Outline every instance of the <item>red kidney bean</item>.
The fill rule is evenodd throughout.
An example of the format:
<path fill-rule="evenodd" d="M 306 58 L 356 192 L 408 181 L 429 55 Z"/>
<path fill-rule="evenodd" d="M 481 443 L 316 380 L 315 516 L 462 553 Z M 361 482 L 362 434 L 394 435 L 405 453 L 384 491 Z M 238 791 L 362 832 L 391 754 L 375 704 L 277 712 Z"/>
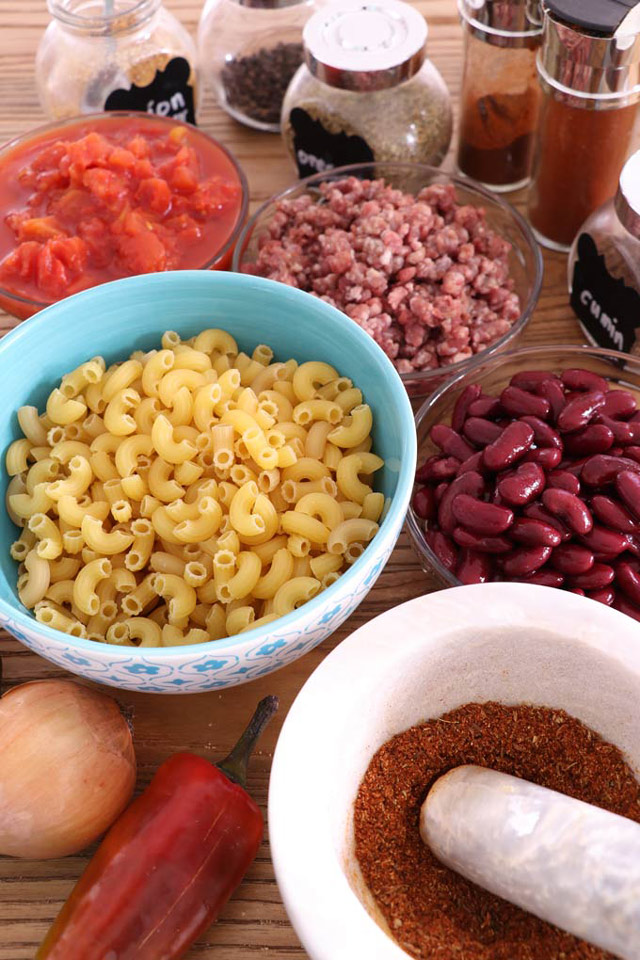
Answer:
<path fill-rule="evenodd" d="M 461 554 L 456 569 L 456 574 L 463 584 L 483 583 L 489 581 L 493 574 L 493 564 L 490 557 L 485 553 L 480 553 L 466 548 L 461 551 Z"/>
<path fill-rule="evenodd" d="M 577 534 L 582 535 L 589 533 L 593 526 L 593 519 L 589 510 L 586 505 L 580 498 L 566 490 L 556 489 L 546 489 L 542 496 L 543 505 L 554 515 L 559 517 L 565 524 Z"/>
<path fill-rule="evenodd" d="M 577 431 L 587 426 L 603 405 L 605 398 L 602 392 L 589 392 L 580 395 L 569 401 L 560 413 L 557 420 L 557 426 L 561 433 L 567 433 Z"/>
<path fill-rule="evenodd" d="M 561 535 L 563 541 L 569 541 L 573 536 L 572 532 L 556 517 L 548 511 L 539 503 L 535 503 L 525 507 L 523 512 L 525 516 L 551 526 L 558 530 Z"/>
<path fill-rule="evenodd" d="M 457 561 L 457 549 L 451 540 L 439 530 L 427 530 L 425 534 L 425 540 L 441 563 L 450 571 L 454 571 Z"/>
<path fill-rule="evenodd" d="M 637 411 L 637 403 L 635 398 L 630 392 L 623 390 L 610 390 L 606 393 L 605 402 L 601 409 L 601 413 L 606 416 L 616 419 L 625 419 L 632 416 Z"/>
<path fill-rule="evenodd" d="M 628 545 L 628 535 L 600 526 L 594 526 L 592 530 L 587 534 L 581 537 L 581 542 L 595 553 L 611 558 L 617 557 L 627 549 Z"/>
<path fill-rule="evenodd" d="M 624 456 L 632 460 L 638 464 L 640 464 L 640 446 L 632 445 L 634 446 L 628 446 L 624 448 Z"/>
<path fill-rule="evenodd" d="M 576 575 L 571 578 L 571 585 L 586 590 L 600 590 L 610 586 L 614 579 L 615 573 L 613 567 L 602 563 L 594 563 L 590 570 L 582 574 Z"/>
<path fill-rule="evenodd" d="M 591 371 L 580 368 L 567 368 L 561 375 L 561 381 L 568 390 L 583 391 L 594 391 L 607 392 L 609 389 L 609 383 L 601 376 Z"/>
<path fill-rule="evenodd" d="M 550 371 L 538 370 L 528 370 L 516 373 L 510 380 L 510 385 L 517 387 L 528 392 L 537 393 L 541 384 L 552 379 L 560 382 L 556 374 Z"/>
<path fill-rule="evenodd" d="M 493 442 L 502 434 L 503 428 L 494 422 L 483 418 L 469 417 L 466 421 L 464 427 L 464 434 L 467 439 L 476 446 L 480 447 L 484 447 Z"/>
<path fill-rule="evenodd" d="M 445 481 L 437 485 L 434 490 L 434 493 L 436 504 L 439 505 L 444 495 L 447 491 L 449 489 L 450 483 Z"/>
<path fill-rule="evenodd" d="M 549 416 L 551 407 L 549 401 L 542 397 L 533 394 L 514 386 L 507 386 L 500 395 L 500 402 L 505 412 L 515 417 L 520 417 L 531 415 L 544 419 Z"/>
<path fill-rule="evenodd" d="M 627 534 L 628 541 L 628 545 L 627 550 L 634 556 L 640 558 L 640 538 L 632 534 Z"/>
<path fill-rule="evenodd" d="M 584 597 L 586 595 L 584 590 L 579 588 L 569 588 L 568 592 Z"/>
<path fill-rule="evenodd" d="M 594 560 L 593 553 L 586 548 L 574 543 L 564 543 L 554 549 L 550 562 L 553 567 L 560 572 L 568 576 L 574 577 L 587 572 L 594 564 Z"/>
<path fill-rule="evenodd" d="M 533 442 L 534 434 L 530 425 L 517 421 L 508 425 L 497 439 L 485 447 L 483 454 L 483 463 L 489 470 L 497 472 L 510 466 L 522 458 L 530 448 Z"/>
<path fill-rule="evenodd" d="M 437 481 L 437 482 L 455 477 L 460 466 L 460 461 L 452 457 L 443 457 L 439 454 L 428 458 L 418 470 L 416 474 L 416 482 L 423 484 Z"/>
<path fill-rule="evenodd" d="M 464 473 L 471 472 L 475 472 L 480 473 L 484 472 L 483 455 L 482 457 L 483 451 L 478 451 L 460 465 L 458 472 L 458 476 Z"/>
<path fill-rule="evenodd" d="M 470 471 L 458 476 L 447 488 L 439 503 L 438 516 L 438 524 L 441 530 L 448 534 L 452 534 L 454 529 L 458 525 L 452 511 L 453 500 L 460 494 L 467 494 L 476 498 L 484 495 L 485 483 L 483 478 L 479 473 Z"/>
<path fill-rule="evenodd" d="M 467 494 L 457 494 L 452 501 L 452 512 L 459 525 L 464 527 L 483 536 L 493 536 L 501 534 L 511 526 L 514 518 L 513 511 L 507 508 L 479 500 Z"/>
<path fill-rule="evenodd" d="M 456 527 L 453 532 L 453 538 L 458 545 L 462 547 L 478 551 L 482 553 L 497 554 L 508 553 L 514 545 L 505 537 L 498 536 L 494 537 L 484 537 L 474 533 L 461 527 Z"/>
<path fill-rule="evenodd" d="M 614 445 L 614 433 L 606 424 L 591 424 L 580 431 L 564 436 L 564 451 L 569 455 L 581 457 L 603 453 L 607 452 Z"/>
<path fill-rule="evenodd" d="M 525 577 L 536 573 L 547 561 L 552 553 L 552 548 L 548 546 L 525 546 L 514 550 L 508 555 L 501 559 L 502 568 L 505 574 L 510 577 Z"/>
<path fill-rule="evenodd" d="M 563 586 L 565 578 L 561 573 L 544 568 L 539 570 L 531 576 L 522 578 L 516 578 L 516 582 L 529 583 L 538 585 L 558 588 Z"/>
<path fill-rule="evenodd" d="M 623 533 L 632 533 L 637 531 L 639 527 L 638 523 L 625 508 L 610 498 L 602 495 L 595 495 L 590 502 L 590 508 L 593 515 L 605 525 Z"/>
<path fill-rule="evenodd" d="M 640 517 L 640 474 L 627 470 L 623 470 L 616 478 L 616 489 L 618 494 L 623 502 L 632 512 L 636 517 Z"/>
<path fill-rule="evenodd" d="M 636 606 L 640 606 L 640 573 L 628 562 L 622 561 L 617 564 L 615 572 L 616 578 L 616 584 Z"/>
<path fill-rule="evenodd" d="M 559 531 L 552 526 L 536 519 L 524 517 L 516 517 L 509 531 L 509 535 L 518 542 L 530 546 L 547 546 L 556 547 L 561 543 L 562 537 Z"/>
<path fill-rule="evenodd" d="M 510 505 L 519 506 L 525 505 L 537 499 L 545 487 L 545 473 L 539 465 L 534 463 L 526 463 L 520 465 L 513 474 L 502 479 L 498 482 L 496 490 L 501 498 Z"/>
<path fill-rule="evenodd" d="M 640 421 L 640 410 L 639 410 L 630 417 L 630 421 L 635 422 Z"/>
<path fill-rule="evenodd" d="M 638 621 L 640 621 L 640 608 L 630 601 L 622 593 L 617 592 L 612 606 L 617 610 L 633 618 Z"/>
<path fill-rule="evenodd" d="M 525 416 L 520 419 L 531 427 L 534 433 L 534 441 L 538 447 L 552 447 L 563 448 L 563 442 L 559 434 L 553 428 L 538 417 L 532 416 Z"/>
<path fill-rule="evenodd" d="M 457 458 L 461 463 L 472 455 L 475 451 L 458 433 L 445 424 L 437 424 L 432 427 L 430 437 L 433 443 L 440 447 L 447 456 Z"/>
<path fill-rule="evenodd" d="M 568 491 L 577 495 L 580 493 L 580 482 L 577 476 L 565 470 L 558 469 L 549 472 L 546 478 L 547 487 L 569 490 Z"/>
<path fill-rule="evenodd" d="M 499 418 L 503 413 L 499 398 L 483 396 L 469 404 L 468 415 L 494 420 Z"/>
<path fill-rule="evenodd" d="M 605 587 L 605 588 L 587 593 L 587 596 L 591 599 L 609 606 L 612 606 L 615 596 L 615 591 L 610 587 Z"/>
<path fill-rule="evenodd" d="M 541 384 L 538 392 L 540 396 L 547 400 L 550 406 L 553 421 L 557 422 L 558 416 L 565 406 L 567 402 L 561 382 L 558 380 L 546 380 Z"/>
<path fill-rule="evenodd" d="M 601 423 L 610 429 L 614 438 L 614 442 L 625 447 L 640 442 L 640 422 L 627 422 L 620 420 L 616 420 L 601 413 L 597 418 L 597 423 Z"/>
<path fill-rule="evenodd" d="M 551 447 L 532 448 L 524 457 L 524 462 L 530 462 L 539 464 L 545 470 L 551 470 L 559 466 L 562 460 L 562 449 Z"/>
<path fill-rule="evenodd" d="M 470 405 L 482 396 L 482 387 L 478 384 L 470 384 L 461 392 L 456 401 L 452 415 L 451 426 L 455 432 L 460 433 L 467 417 Z"/>
<path fill-rule="evenodd" d="M 430 487 L 422 487 L 414 493 L 412 501 L 412 507 L 417 516 L 421 519 L 426 520 L 433 520 L 437 512 L 437 507 L 434 490 Z"/>
<path fill-rule="evenodd" d="M 640 474 L 640 465 L 627 458 L 603 455 L 597 455 L 588 459 L 582 469 L 580 476 L 582 481 L 589 485 L 597 488 L 614 483 L 619 474 L 623 471 L 634 471 Z"/>

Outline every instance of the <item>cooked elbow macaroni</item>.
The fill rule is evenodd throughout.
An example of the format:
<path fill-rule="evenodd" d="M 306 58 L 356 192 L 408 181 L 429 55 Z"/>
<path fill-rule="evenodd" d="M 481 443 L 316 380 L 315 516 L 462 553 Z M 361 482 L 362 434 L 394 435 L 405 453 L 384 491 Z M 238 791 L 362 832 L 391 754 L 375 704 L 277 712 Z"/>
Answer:
<path fill-rule="evenodd" d="M 372 412 L 356 386 L 326 362 L 274 362 L 271 348 L 259 344 L 251 354 L 241 352 L 229 332 L 211 328 L 184 342 L 173 331 L 163 334 L 161 347 L 108 366 L 97 356 L 63 376 L 59 387 L 52 390 L 42 415 L 34 406 L 22 406 L 16 414 L 22 434 L 6 450 L 7 511 L 22 531 L 10 553 L 19 564 L 18 595 L 40 623 L 75 636 L 126 646 L 166 646 L 220 639 L 266 624 L 292 611 L 329 586 L 358 558 L 377 531 L 385 497 L 373 489 L 373 476 L 385 463 L 371 451 Z"/>

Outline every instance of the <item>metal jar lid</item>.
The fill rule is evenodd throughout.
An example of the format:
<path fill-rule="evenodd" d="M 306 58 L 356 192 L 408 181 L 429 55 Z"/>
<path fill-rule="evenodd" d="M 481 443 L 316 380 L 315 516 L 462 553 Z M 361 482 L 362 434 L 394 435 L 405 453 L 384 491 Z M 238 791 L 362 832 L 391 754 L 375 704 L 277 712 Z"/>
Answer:
<path fill-rule="evenodd" d="M 629 158 L 623 168 L 620 178 L 619 188 L 614 202 L 617 215 L 620 221 L 627 231 L 640 240 L 640 150 Z"/>
<path fill-rule="evenodd" d="M 511 37 L 535 37 L 540 35 L 542 31 L 543 15 L 540 0 L 458 0 L 458 8 L 461 17 L 476 31 Z"/>
<path fill-rule="evenodd" d="M 303 33 L 306 65 L 313 75 L 328 85 L 346 90 L 368 92 L 393 87 L 407 80 L 418 72 L 425 61 L 426 53 L 427 23 L 415 8 L 399 0 L 339 0 L 321 9 L 307 21 Z"/>
<path fill-rule="evenodd" d="M 589 31 L 608 36 L 613 35 L 627 15 L 637 4 L 637 0 L 545 0 L 545 5 L 552 14 L 564 22 Z"/>
<path fill-rule="evenodd" d="M 626 0 L 598 0 L 598 5 L 602 4 L 600 24 L 605 24 L 604 9 L 613 4 L 617 7 L 619 16 L 611 32 L 595 32 L 575 23 L 560 19 L 555 11 L 556 7 L 566 16 L 570 8 L 582 9 L 582 0 L 544 0 L 545 11 L 543 41 L 538 60 L 539 73 L 544 81 L 563 92 L 599 102 L 598 106 L 604 107 L 618 105 L 621 101 L 632 102 L 640 96 L 640 4 L 635 4 L 629 11 Z"/>

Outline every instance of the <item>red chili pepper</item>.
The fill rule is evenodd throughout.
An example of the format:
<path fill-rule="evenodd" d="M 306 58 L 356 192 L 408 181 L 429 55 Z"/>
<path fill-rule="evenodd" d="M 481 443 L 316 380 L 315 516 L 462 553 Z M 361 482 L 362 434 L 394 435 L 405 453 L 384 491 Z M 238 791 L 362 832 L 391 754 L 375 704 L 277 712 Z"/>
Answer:
<path fill-rule="evenodd" d="M 172 756 L 160 767 L 146 791 L 132 803 L 111 828 L 65 904 L 36 955 L 36 960 L 164 960 L 181 958 L 194 940 L 215 920 L 256 856 L 263 834 L 263 818 L 257 805 L 244 789 L 249 756 L 259 736 L 279 706 L 277 697 L 267 697 L 260 702 L 252 719 L 230 756 L 217 767 L 200 757 L 186 752 Z"/>

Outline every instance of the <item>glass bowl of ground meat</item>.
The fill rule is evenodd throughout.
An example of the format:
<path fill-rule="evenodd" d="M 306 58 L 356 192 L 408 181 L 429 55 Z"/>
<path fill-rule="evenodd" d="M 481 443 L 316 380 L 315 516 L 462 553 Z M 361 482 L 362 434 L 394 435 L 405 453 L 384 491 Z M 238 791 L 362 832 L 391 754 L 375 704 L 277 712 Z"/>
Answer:
<path fill-rule="evenodd" d="M 243 230 L 234 251 L 233 270 L 279 281 L 309 292 L 334 305 L 368 332 L 392 360 L 412 397 L 427 396 L 452 377 L 469 369 L 480 360 L 514 343 L 532 315 L 541 290 L 543 267 L 542 253 L 528 224 L 511 205 L 473 182 L 418 163 L 371 163 L 335 168 L 302 180 L 262 204 Z"/>

